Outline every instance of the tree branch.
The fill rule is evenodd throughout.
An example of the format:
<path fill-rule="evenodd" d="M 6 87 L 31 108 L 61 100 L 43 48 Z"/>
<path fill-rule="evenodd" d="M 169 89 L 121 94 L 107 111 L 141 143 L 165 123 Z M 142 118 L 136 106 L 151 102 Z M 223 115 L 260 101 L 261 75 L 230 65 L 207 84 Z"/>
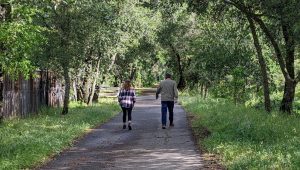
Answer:
<path fill-rule="evenodd" d="M 296 78 L 295 77 L 295 82 L 296 84 L 300 82 L 300 72 L 299 70 Z"/>
<path fill-rule="evenodd" d="M 282 72 L 286 80 L 292 80 L 286 69 L 286 67 L 285 62 L 278 44 L 273 36 L 270 31 L 260 17 L 259 17 L 254 13 L 249 10 L 242 2 L 235 2 L 228 0 L 224 0 L 225 3 L 232 5 L 238 9 L 243 13 L 250 17 L 256 22 L 260 25 L 261 28 L 268 38 L 274 48 L 279 65 Z"/>
<path fill-rule="evenodd" d="M 46 18 L 43 16 L 41 15 L 43 14 L 37 13 L 38 16 L 41 17 L 42 20 L 44 24 L 47 28 L 51 29 L 51 26 L 46 22 Z"/>

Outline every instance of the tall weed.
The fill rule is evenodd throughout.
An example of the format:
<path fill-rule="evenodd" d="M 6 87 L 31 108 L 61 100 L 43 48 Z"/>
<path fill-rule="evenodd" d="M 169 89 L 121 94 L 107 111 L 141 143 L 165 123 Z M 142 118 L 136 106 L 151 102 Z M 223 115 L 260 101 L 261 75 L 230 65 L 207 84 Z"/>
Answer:
<path fill-rule="evenodd" d="M 199 130 L 199 127 L 207 127 L 211 133 L 210 137 L 205 138 L 202 145 L 210 152 L 219 154 L 221 157 L 224 165 L 230 169 L 298 169 L 300 165 L 300 121 L 298 116 L 291 116 L 283 115 L 277 112 L 269 113 L 239 105 L 236 106 L 228 101 L 220 99 L 210 99 L 204 100 L 196 96 L 186 96 L 182 101 L 183 106 L 194 115 L 194 119 L 192 121 L 192 126 L 195 131 Z"/>

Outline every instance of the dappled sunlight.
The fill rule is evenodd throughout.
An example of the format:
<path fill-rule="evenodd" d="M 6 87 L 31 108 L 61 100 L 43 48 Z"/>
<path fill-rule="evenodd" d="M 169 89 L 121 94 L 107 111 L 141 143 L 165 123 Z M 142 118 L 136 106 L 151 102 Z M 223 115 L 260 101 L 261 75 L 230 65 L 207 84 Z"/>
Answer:
<path fill-rule="evenodd" d="M 90 108 L 86 107 L 78 108 L 72 108 L 70 114 L 62 116 L 53 112 L 54 109 L 43 109 L 38 115 L 30 117 L 31 118 L 13 120 L 3 123 L 1 127 L 2 133 L 0 133 L 1 142 L 0 153 L 0 168 L 9 169 L 20 169 L 20 167 L 26 168 L 48 160 L 48 157 L 53 157 L 53 155 L 70 146 L 73 140 L 81 136 L 88 131 L 104 131 L 100 129 L 93 128 L 100 123 L 108 120 L 115 115 L 116 112 L 115 105 L 108 104 Z"/>
<path fill-rule="evenodd" d="M 155 100 L 154 96 L 138 96 L 132 115 L 132 130 L 122 129 L 122 113 L 107 123 L 95 128 L 90 128 L 89 132 L 83 139 L 78 141 L 73 147 L 60 155 L 42 169 L 95 169 L 96 166 L 99 169 L 180 169 L 184 170 L 189 169 L 200 169 L 203 165 L 202 159 L 194 143 L 191 132 L 189 131 L 185 112 L 180 106 L 176 105 L 174 115 L 174 121 L 175 127 L 167 127 L 167 129 L 162 129 L 160 120 L 161 118 L 161 109 L 160 100 Z"/>
<path fill-rule="evenodd" d="M 57 156 L 53 164 L 49 163 L 49 169 L 198 169 L 197 157 L 201 160 L 189 127 L 194 130 L 194 135 L 201 141 L 198 147 L 219 155 L 227 169 L 300 169 L 300 122 L 300 0 L 148 0 L 0 0 L 0 146 L 0 169 L 24 169 L 33 168 L 43 162 L 45 157 L 50 157 L 73 145 L 72 155 Z M 166 116 L 166 109 L 171 110 L 171 116 Z M 189 115 L 183 110 L 182 106 L 186 107 Z"/>
<path fill-rule="evenodd" d="M 293 169 L 299 165 L 299 146 L 300 138 L 297 132 L 300 127 L 298 118 L 288 116 L 278 113 L 267 114 L 262 111 L 234 104 L 228 101 L 226 102 L 216 103 L 212 100 L 192 100 L 194 101 L 185 102 L 184 105 L 186 109 L 191 111 L 195 118 L 192 120 L 193 128 L 196 132 L 201 131 L 201 127 L 207 127 L 211 132 L 211 136 L 201 136 L 198 138 L 204 138 L 202 144 L 212 153 L 219 154 L 226 167 L 233 169 L 255 169 L 259 168 L 266 169 Z M 210 107 L 197 107 L 200 105 L 207 105 Z"/>
<path fill-rule="evenodd" d="M 85 130 L 87 134 L 88 133 L 95 132 L 99 132 L 103 131 L 103 129 L 99 129 L 89 128 Z"/>
<path fill-rule="evenodd" d="M 119 164 L 119 167 L 134 169 L 135 168 L 158 169 L 188 169 L 192 167 L 194 168 L 199 167 L 203 164 L 199 161 L 199 155 L 195 154 L 191 154 L 195 151 L 192 151 L 186 150 L 182 152 L 181 150 L 177 149 L 153 149 L 149 150 L 143 149 L 134 149 L 129 151 L 124 150 L 120 150 L 114 151 L 112 151 L 117 153 L 113 155 L 120 155 L 120 158 L 124 158 L 121 164 L 121 160 L 117 165 Z M 115 162 L 119 162 L 117 156 Z M 123 155 L 118 153 L 127 153 Z"/>
<path fill-rule="evenodd" d="M 126 168 L 131 169 L 187 169 L 197 169 L 203 165 L 199 158 L 199 154 L 194 154 L 193 150 L 167 149 L 142 149 L 144 148 L 136 149 L 138 148 L 127 150 L 129 149 L 124 150 L 112 149 L 114 150 L 106 151 L 104 150 L 100 152 L 97 148 L 91 149 L 84 148 L 80 147 L 73 147 L 69 152 L 68 157 L 71 158 L 73 154 L 82 155 L 76 159 L 67 159 L 65 163 L 61 166 L 57 167 L 57 169 L 70 168 L 80 167 L 85 168 L 99 167 L 106 168 L 122 169 Z"/>

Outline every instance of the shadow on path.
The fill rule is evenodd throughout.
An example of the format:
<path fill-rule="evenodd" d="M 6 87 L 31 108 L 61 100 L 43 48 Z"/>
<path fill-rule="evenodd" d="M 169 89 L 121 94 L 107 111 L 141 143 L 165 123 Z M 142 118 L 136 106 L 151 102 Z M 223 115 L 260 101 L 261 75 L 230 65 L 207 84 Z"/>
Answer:
<path fill-rule="evenodd" d="M 176 105 L 174 111 L 174 121 L 175 127 L 169 127 L 166 129 L 161 129 L 160 100 L 154 100 L 155 96 L 142 96 L 137 98 L 137 102 L 132 114 L 132 126 L 133 130 L 129 131 L 128 129 L 122 130 L 122 117 L 121 113 L 115 118 L 99 127 L 94 129 L 81 140 L 76 143 L 73 147 L 57 156 L 51 161 L 39 169 L 180 169 L 184 170 L 193 169 L 202 169 L 203 165 L 199 152 L 193 140 L 192 134 L 188 126 L 186 114 L 180 105 Z"/>

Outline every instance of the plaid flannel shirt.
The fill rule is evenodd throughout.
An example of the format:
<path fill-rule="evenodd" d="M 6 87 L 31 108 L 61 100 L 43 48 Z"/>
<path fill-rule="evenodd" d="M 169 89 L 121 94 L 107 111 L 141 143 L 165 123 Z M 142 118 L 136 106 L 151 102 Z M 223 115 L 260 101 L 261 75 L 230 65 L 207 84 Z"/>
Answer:
<path fill-rule="evenodd" d="M 130 88 L 129 90 L 123 89 L 121 89 L 118 96 L 118 100 L 121 106 L 122 107 L 126 108 L 130 108 L 133 107 L 136 100 L 135 91 L 134 89 Z"/>

